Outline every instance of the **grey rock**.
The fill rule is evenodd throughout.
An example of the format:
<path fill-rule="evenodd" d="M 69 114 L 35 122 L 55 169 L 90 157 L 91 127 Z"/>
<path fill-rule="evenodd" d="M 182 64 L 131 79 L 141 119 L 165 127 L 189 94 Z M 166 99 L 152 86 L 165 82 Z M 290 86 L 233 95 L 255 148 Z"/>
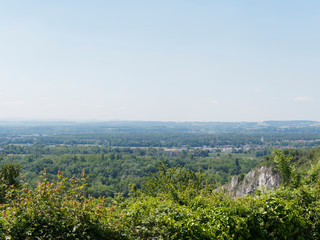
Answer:
<path fill-rule="evenodd" d="M 223 186 L 222 189 L 224 189 L 228 192 L 233 196 L 243 196 L 249 194 L 254 194 L 259 188 L 260 190 L 267 189 L 265 190 L 275 189 L 279 187 L 281 183 L 281 178 L 280 174 L 271 167 L 263 166 L 258 167 L 258 168 L 251 171 L 245 175 L 241 182 L 238 176 L 233 177 L 230 184 Z"/>

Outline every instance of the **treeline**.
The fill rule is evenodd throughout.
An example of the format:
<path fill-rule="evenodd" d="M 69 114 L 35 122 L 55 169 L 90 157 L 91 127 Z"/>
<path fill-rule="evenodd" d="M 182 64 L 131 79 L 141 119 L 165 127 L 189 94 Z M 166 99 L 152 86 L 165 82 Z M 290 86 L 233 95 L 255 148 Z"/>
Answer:
<path fill-rule="evenodd" d="M 108 204 L 104 198 L 90 198 L 87 194 L 86 176 L 84 173 L 78 178 L 65 179 L 60 171 L 56 181 L 49 181 L 47 169 L 41 172 L 41 179 L 34 188 L 24 184 L 19 188 L 11 187 L 7 189 L 5 201 L 0 205 L 0 239 L 7 239 L 182 239 L 311 239 L 320 239 L 320 148 L 309 152 L 301 151 L 277 151 L 266 159 L 282 173 L 283 185 L 278 190 L 272 191 L 258 190 L 254 196 L 248 196 L 241 198 L 232 198 L 226 193 L 213 190 L 215 186 L 206 183 L 204 175 L 178 167 L 170 168 L 164 163 L 159 166 L 157 171 L 144 181 L 140 190 L 133 183 L 130 187 L 130 198 L 124 198 L 121 194 L 117 194 L 113 199 L 112 203 Z"/>

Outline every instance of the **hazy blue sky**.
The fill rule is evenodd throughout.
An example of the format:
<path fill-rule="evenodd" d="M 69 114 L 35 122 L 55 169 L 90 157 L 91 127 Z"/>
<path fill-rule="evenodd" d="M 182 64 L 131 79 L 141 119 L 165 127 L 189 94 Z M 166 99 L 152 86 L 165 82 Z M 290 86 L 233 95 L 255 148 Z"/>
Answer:
<path fill-rule="evenodd" d="M 0 1 L 0 119 L 19 118 L 30 119 L 115 120 L 208 121 L 252 121 L 275 120 L 320 120 L 320 30 L 320 1 L 299 0 L 226 1 L 202 0 L 89 1 L 50 1 Z"/>

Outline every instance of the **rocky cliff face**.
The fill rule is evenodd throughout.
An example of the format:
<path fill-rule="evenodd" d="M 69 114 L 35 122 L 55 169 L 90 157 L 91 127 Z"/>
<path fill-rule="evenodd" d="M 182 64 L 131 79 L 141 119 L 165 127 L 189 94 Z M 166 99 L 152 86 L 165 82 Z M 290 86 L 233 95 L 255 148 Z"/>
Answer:
<path fill-rule="evenodd" d="M 237 176 L 233 177 L 231 183 L 228 185 L 222 187 L 227 190 L 231 195 L 236 196 L 242 196 L 248 194 L 253 194 L 258 189 L 263 189 L 261 188 L 269 189 L 273 189 L 278 188 L 281 182 L 281 177 L 279 173 L 274 171 L 271 167 L 262 166 L 252 171 L 250 171 L 247 175 L 246 174 L 242 180 Z"/>

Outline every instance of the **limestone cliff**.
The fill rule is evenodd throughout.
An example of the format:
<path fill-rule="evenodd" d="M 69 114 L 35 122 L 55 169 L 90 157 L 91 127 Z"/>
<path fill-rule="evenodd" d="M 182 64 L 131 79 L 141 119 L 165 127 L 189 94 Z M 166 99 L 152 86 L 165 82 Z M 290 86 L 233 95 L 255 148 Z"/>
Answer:
<path fill-rule="evenodd" d="M 261 166 L 251 171 L 242 178 L 244 179 L 239 179 L 239 176 L 233 177 L 230 184 L 222 187 L 227 190 L 231 195 L 236 196 L 242 196 L 248 194 L 253 194 L 258 189 L 273 189 L 278 188 L 281 182 L 281 178 L 280 174 L 271 167 Z"/>

